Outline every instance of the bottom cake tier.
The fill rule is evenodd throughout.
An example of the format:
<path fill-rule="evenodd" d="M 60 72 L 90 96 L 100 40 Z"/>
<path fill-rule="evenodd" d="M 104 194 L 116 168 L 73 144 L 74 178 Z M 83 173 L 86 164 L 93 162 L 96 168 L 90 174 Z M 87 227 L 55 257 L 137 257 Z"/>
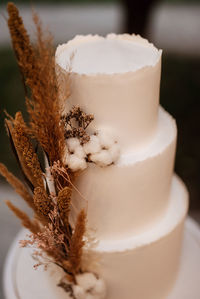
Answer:
<path fill-rule="evenodd" d="M 177 276 L 181 253 L 184 222 L 188 207 L 188 194 L 186 189 L 180 179 L 175 176 L 173 176 L 169 207 L 163 219 L 152 228 L 140 235 L 122 241 L 118 240 L 107 240 L 99 243 L 95 250 L 98 252 L 99 260 L 99 267 L 95 270 L 105 279 L 107 286 L 107 299 L 166 299 L 174 284 Z M 33 268 L 34 262 L 30 257 L 31 251 L 28 249 L 20 249 L 21 252 L 12 269 L 14 269 L 15 283 L 14 289 L 18 296 L 9 296 L 8 299 L 13 299 L 17 298 L 22 299 L 53 299 L 64 299 L 68 298 L 67 294 L 60 288 L 56 286 L 63 274 L 61 270 L 56 266 L 52 266 L 46 273 L 41 269 L 34 271 Z"/>
<path fill-rule="evenodd" d="M 172 182 L 169 206 L 164 218 L 152 228 L 144 233 L 121 242 L 120 240 L 100 242 L 97 249 L 101 255 L 101 262 L 99 272 L 106 282 L 108 287 L 108 299 L 160 299 L 166 298 L 176 279 L 180 261 L 184 222 L 188 207 L 188 193 L 182 181 L 176 176 L 174 176 Z"/>

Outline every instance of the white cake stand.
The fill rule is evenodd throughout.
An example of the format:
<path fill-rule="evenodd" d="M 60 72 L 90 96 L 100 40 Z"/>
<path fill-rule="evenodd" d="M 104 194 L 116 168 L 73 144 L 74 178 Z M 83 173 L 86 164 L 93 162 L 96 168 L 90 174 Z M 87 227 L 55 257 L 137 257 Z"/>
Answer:
<path fill-rule="evenodd" d="M 3 282 L 5 295 L 5 299 L 30 299 L 34 298 L 51 299 L 67 299 L 67 295 L 62 289 L 57 287 L 56 284 L 52 283 L 52 278 L 50 284 L 47 273 L 42 270 L 31 270 L 33 262 L 28 249 L 23 249 L 19 248 L 18 241 L 25 238 L 27 231 L 22 230 L 17 236 L 12 245 L 7 257 L 4 270 L 4 280 Z M 170 295 L 166 299 L 200 299 L 200 229 L 196 222 L 190 218 L 188 218 L 185 225 L 185 231 L 183 249 L 181 259 L 181 265 L 176 283 Z"/>

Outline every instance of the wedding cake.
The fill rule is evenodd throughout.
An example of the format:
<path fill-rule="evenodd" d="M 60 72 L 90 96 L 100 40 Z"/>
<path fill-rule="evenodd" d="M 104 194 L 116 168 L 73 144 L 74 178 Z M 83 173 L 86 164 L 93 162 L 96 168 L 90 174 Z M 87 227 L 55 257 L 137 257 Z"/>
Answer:
<path fill-rule="evenodd" d="M 158 299 L 165 298 L 175 282 L 181 250 L 184 221 L 188 205 L 188 195 L 185 186 L 173 172 L 177 133 L 175 121 L 163 108 L 159 107 L 159 94 L 162 52 L 140 36 L 110 34 L 105 38 L 98 36 L 78 36 L 67 43 L 58 47 L 56 53 L 57 70 L 61 88 L 61 97 L 66 110 L 77 104 L 86 112 L 94 114 L 94 120 L 90 127 L 91 132 L 102 132 L 105 148 L 109 148 L 113 139 L 118 145 L 118 155 L 113 163 L 107 162 L 111 165 L 90 163 L 81 173 L 75 185 L 80 193 L 74 191 L 73 202 L 76 208 L 80 208 L 80 203 L 87 207 L 88 227 L 93 229 L 98 242 L 95 251 L 100 255 L 98 273 L 106 282 L 108 299 Z M 92 155 L 97 155 L 96 143 L 91 141 L 91 149 Z M 70 96 L 66 99 L 65 85 L 70 82 Z"/>
<path fill-rule="evenodd" d="M 87 260 L 86 273 L 76 275 L 77 285 L 71 287 L 71 293 L 67 294 L 63 289 L 56 286 L 59 282 L 60 268 L 55 265 L 53 270 L 45 272 L 41 270 L 34 272 L 29 250 L 23 248 L 16 271 L 16 283 L 20 299 L 44 299 L 48 298 L 61 299 L 67 298 L 84 299 L 163 299 L 167 297 L 175 282 L 181 253 L 184 222 L 188 207 L 188 193 L 183 183 L 173 172 L 176 145 L 177 131 L 175 120 L 159 105 L 159 97 L 162 51 L 157 49 L 154 45 L 139 36 L 126 34 L 120 35 L 110 34 L 106 37 L 94 36 L 77 36 L 66 44 L 58 46 L 55 57 L 57 78 L 59 83 L 59 94 L 63 115 L 75 107 L 80 107 L 86 114 L 95 116 L 88 129 L 89 139 L 81 144 L 77 138 L 69 137 L 66 142 L 69 150 L 65 155 L 65 163 L 69 169 L 78 173 L 72 195 L 72 206 L 70 214 L 70 223 L 75 226 L 75 216 L 83 209 L 87 211 L 87 228 L 95 242 L 92 252 L 95 259 Z M 35 283 L 34 292 L 30 292 L 31 281 Z M 48 281 L 48 288 L 43 282 L 45 277 Z M 98 281 L 94 283 L 95 275 Z"/>

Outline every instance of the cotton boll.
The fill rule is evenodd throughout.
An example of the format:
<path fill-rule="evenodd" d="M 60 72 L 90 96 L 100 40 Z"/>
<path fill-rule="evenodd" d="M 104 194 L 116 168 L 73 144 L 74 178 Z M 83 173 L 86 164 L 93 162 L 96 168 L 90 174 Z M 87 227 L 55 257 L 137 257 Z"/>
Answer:
<path fill-rule="evenodd" d="M 109 148 L 114 144 L 114 140 L 113 136 L 112 136 L 107 132 L 103 131 L 99 131 L 98 134 L 99 140 L 102 147 Z"/>
<path fill-rule="evenodd" d="M 95 286 L 96 282 L 97 279 L 93 273 L 85 272 L 87 273 L 80 274 L 76 276 L 76 280 L 78 285 L 80 286 L 86 291 L 91 289 Z"/>
<path fill-rule="evenodd" d="M 76 299 L 85 299 L 86 297 L 85 290 L 84 292 L 83 288 L 78 285 L 73 285 L 72 287 L 74 295 Z"/>
<path fill-rule="evenodd" d="M 86 143 L 83 145 L 83 148 L 86 154 L 94 154 L 100 151 L 101 150 L 101 146 L 99 140 L 99 138 L 97 136 L 93 135 L 91 135 L 90 138 L 90 140 Z"/>
<path fill-rule="evenodd" d="M 94 295 L 90 293 L 87 293 L 85 297 L 85 299 L 105 299 L 105 296 L 99 295 Z"/>
<path fill-rule="evenodd" d="M 95 286 L 92 293 L 95 295 L 98 295 L 99 297 L 99 299 L 101 298 L 101 299 L 105 298 L 106 294 L 106 288 L 105 281 L 102 279 L 97 279 L 96 282 Z"/>
<path fill-rule="evenodd" d="M 85 297 L 85 299 L 99 299 L 99 297 L 97 297 L 89 293 L 87 293 Z"/>
<path fill-rule="evenodd" d="M 80 145 L 78 146 L 77 146 L 74 152 L 74 154 L 78 157 L 82 159 L 86 157 L 86 154 L 82 146 Z"/>
<path fill-rule="evenodd" d="M 66 150 L 63 157 L 63 162 L 66 166 L 68 163 L 70 155 L 67 150 Z"/>
<path fill-rule="evenodd" d="M 80 146 L 80 142 L 78 138 L 72 137 L 74 138 L 71 138 L 67 139 L 66 143 L 67 141 L 67 145 L 68 147 L 70 152 L 74 152 L 76 149 L 76 148 Z"/>
<path fill-rule="evenodd" d="M 87 168 L 87 164 L 85 160 L 86 159 L 82 159 L 75 155 L 75 154 L 71 154 L 73 155 L 70 155 L 68 163 L 68 166 L 72 171 L 83 170 L 86 168 Z"/>
<path fill-rule="evenodd" d="M 118 144 L 116 143 L 115 143 L 108 149 L 110 150 L 108 150 L 112 158 L 113 162 L 117 161 L 119 157 L 120 153 L 120 149 Z"/>
<path fill-rule="evenodd" d="M 105 166 L 109 165 L 113 162 L 112 159 L 111 155 L 108 150 L 101 150 L 101 152 L 94 154 L 90 156 L 90 160 L 94 162 L 100 166 Z"/>

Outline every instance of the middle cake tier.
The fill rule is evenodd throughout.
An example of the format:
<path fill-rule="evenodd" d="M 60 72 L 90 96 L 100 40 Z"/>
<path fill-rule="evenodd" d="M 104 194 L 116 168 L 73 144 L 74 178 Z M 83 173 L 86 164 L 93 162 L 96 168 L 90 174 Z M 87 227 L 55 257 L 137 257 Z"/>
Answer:
<path fill-rule="evenodd" d="M 151 143 L 142 150 L 133 153 L 131 152 L 121 156 L 117 164 L 106 167 L 102 167 L 92 164 L 79 176 L 75 184 L 76 187 L 79 192 L 74 191 L 72 199 L 74 209 L 85 207 L 87 208 L 88 226 L 96 231 L 95 236 L 99 239 L 122 239 L 133 235 L 139 234 L 152 226 L 161 219 L 167 209 L 174 163 L 177 131 L 175 121 L 163 108 L 159 108 L 159 118 L 157 131 L 155 136 Z M 72 210 L 71 217 L 72 223 L 75 221 Z"/>

